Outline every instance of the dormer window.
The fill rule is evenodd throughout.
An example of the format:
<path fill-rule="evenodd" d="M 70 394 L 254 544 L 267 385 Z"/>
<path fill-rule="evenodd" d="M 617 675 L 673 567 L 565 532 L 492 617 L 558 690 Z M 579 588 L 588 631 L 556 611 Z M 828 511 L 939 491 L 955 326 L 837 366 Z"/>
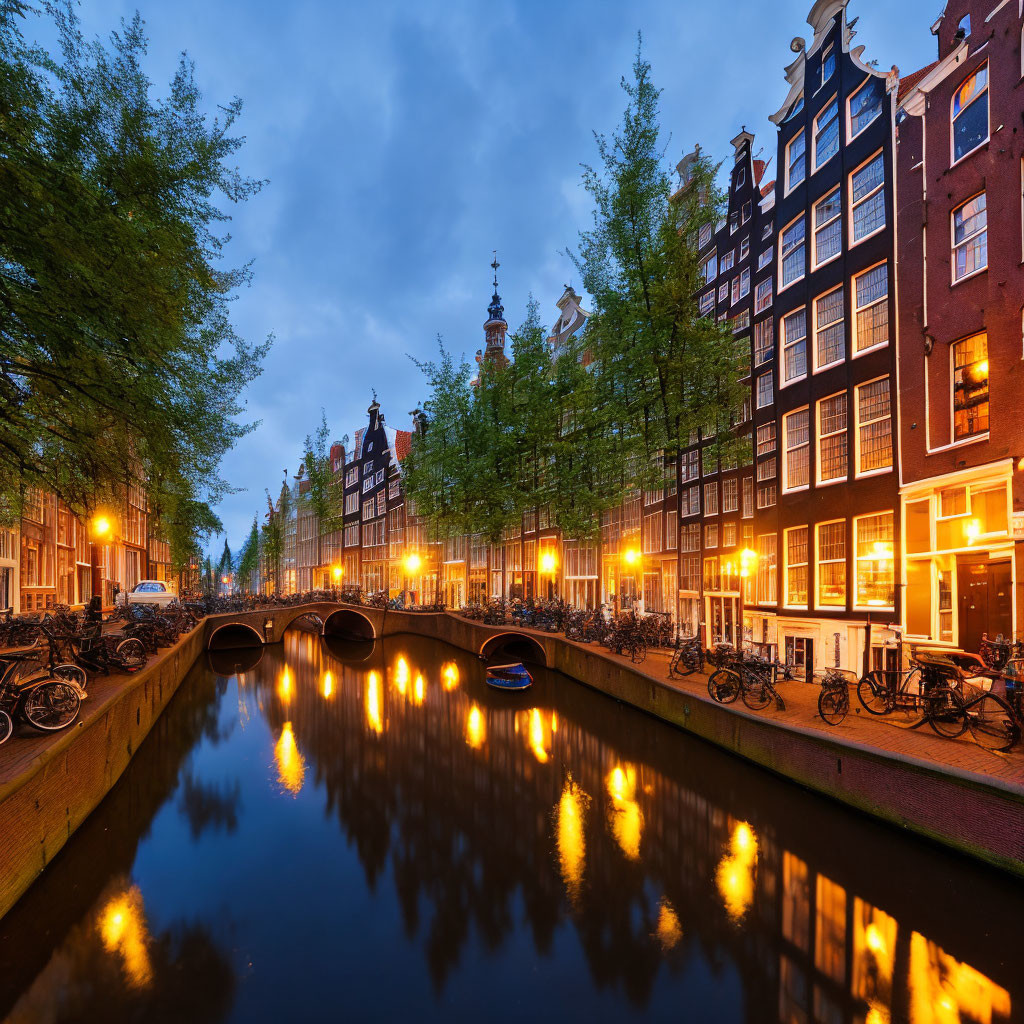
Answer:
<path fill-rule="evenodd" d="M 738 189 L 744 186 L 745 182 L 745 167 L 740 167 L 736 172 L 735 187 Z"/>
<path fill-rule="evenodd" d="M 836 62 L 836 57 L 834 49 L 830 44 L 823 55 L 820 73 L 820 77 L 819 88 L 825 84 L 831 77 L 835 70 Z"/>
<path fill-rule="evenodd" d="M 806 144 L 805 133 L 801 130 L 789 143 L 786 148 L 786 191 L 789 192 L 804 180 L 806 173 L 806 162 L 805 158 Z"/>

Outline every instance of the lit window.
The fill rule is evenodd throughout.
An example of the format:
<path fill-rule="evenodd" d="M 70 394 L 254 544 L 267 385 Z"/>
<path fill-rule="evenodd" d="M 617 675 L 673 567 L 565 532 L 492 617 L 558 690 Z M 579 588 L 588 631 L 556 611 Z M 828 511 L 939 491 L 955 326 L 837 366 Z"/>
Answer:
<path fill-rule="evenodd" d="M 772 302 L 772 278 L 769 277 L 757 284 L 755 292 L 755 305 L 754 310 L 755 314 L 760 313 L 769 308 Z"/>
<path fill-rule="evenodd" d="M 853 93 L 849 100 L 849 137 L 851 141 L 858 135 L 881 114 L 886 93 L 883 80 L 878 77 L 871 75 L 858 90 Z"/>
<path fill-rule="evenodd" d="M 953 385 L 953 439 L 958 440 L 987 432 L 989 428 L 989 366 L 987 352 L 987 334 L 979 334 L 957 342 L 952 347 Z"/>
<path fill-rule="evenodd" d="M 808 581 L 808 527 L 798 527 L 785 531 L 786 577 L 786 589 L 785 600 L 787 605 L 799 605 L 803 606 L 807 605 Z"/>
<path fill-rule="evenodd" d="M 765 408 L 771 405 L 773 401 L 773 373 L 769 371 L 758 376 L 757 381 L 757 396 L 756 403 L 757 409 Z"/>
<path fill-rule="evenodd" d="M 845 327 L 843 287 L 841 286 L 815 299 L 814 307 L 815 345 L 815 368 L 820 369 L 841 361 L 845 358 Z"/>
<path fill-rule="evenodd" d="M 809 410 L 805 408 L 788 414 L 783 419 L 783 428 L 785 452 L 783 487 L 786 492 L 807 486 L 809 482 Z"/>
<path fill-rule="evenodd" d="M 952 125 L 953 157 L 954 161 L 961 159 L 984 143 L 989 138 L 988 86 L 988 65 L 985 64 L 967 78 L 957 90 L 952 99 Z"/>
<path fill-rule="evenodd" d="M 880 513 L 854 519 L 856 567 L 856 604 L 861 607 L 893 607 L 895 594 L 894 577 L 894 551 L 893 512 Z"/>
<path fill-rule="evenodd" d="M 806 172 L 805 150 L 806 146 L 805 132 L 801 131 L 786 147 L 786 179 L 787 193 L 804 180 Z"/>
<path fill-rule="evenodd" d="M 783 318 L 782 324 L 783 336 L 783 355 L 784 369 L 783 376 L 786 383 L 806 375 L 806 309 L 800 309 Z"/>
<path fill-rule="evenodd" d="M 757 507 L 760 509 L 772 507 L 776 504 L 776 485 L 774 484 L 767 484 L 759 485 L 757 489 Z"/>
<path fill-rule="evenodd" d="M 777 458 L 773 456 L 758 462 L 756 472 L 758 482 L 762 482 L 775 479 L 777 472 Z"/>
<path fill-rule="evenodd" d="M 986 193 L 982 192 L 955 210 L 952 215 L 953 225 L 953 280 L 958 281 L 987 267 L 987 220 Z"/>
<path fill-rule="evenodd" d="M 818 401 L 818 465 L 819 479 L 822 483 L 845 479 L 847 475 L 847 397 L 845 393 L 841 393 Z"/>
<path fill-rule="evenodd" d="M 756 323 L 754 329 L 754 365 L 759 366 L 771 360 L 774 356 L 774 341 L 773 318 L 769 317 Z"/>
<path fill-rule="evenodd" d="M 825 106 L 815 119 L 814 126 L 814 165 L 815 171 L 819 168 L 838 152 L 839 142 L 838 97 L 833 97 L 831 101 Z"/>
<path fill-rule="evenodd" d="M 758 556 L 756 582 L 756 603 L 775 603 L 777 599 L 777 534 L 771 533 L 757 536 L 757 550 Z"/>
<path fill-rule="evenodd" d="M 776 443 L 776 423 L 773 421 L 757 427 L 756 438 L 757 455 L 762 456 L 775 451 Z"/>
<path fill-rule="evenodd" d="M 813 215 L 814 219 L 814 267 L 820 266 L 837 256 L 841 249 L 841 206 L 840 191 L 838 187 L 814 205 Z"/>
<path fill-rule="evenodd" d="M 852 174 L 850 179 L 852 220 L 852 242 L 857 243 L 885 226 L 884 164 L 883 154 L 879 153 Z"/>
<path fill-rule="evenodd" d="M 888 340 L 889 313 L 888 304 L 888 277 L 887 264 L 882 263 L 854 277 L 854 351 L 858 353 L 886 344 Z"/>
<path fill-rule="evenodd" d="M 783 288 L 803 277 L 805 272 L 805 224 L 803 216 L 783 230 L 780 241 L 781 259 L 781 284 Z"/>
<path fill-rule="evenodd" d="M 723 548 L 735 547 L 736 543 L 736 523 L 724 523 L 722 526 L 722 544 Z"/>
<path fill-rule="evenodd" d="M 817 573 L 818 579 L 817 602 L 818 606 L 846 606 L 846 526 L 845 519 L 837 522 L 822 523 L 817 526 Z"/>
<path fill-rule="evenodd" d="M 889 381 L 887 377 L 858 386 L 856 390 L 857 418 L 858 474 L 892 468 L 891 414 Z"/>

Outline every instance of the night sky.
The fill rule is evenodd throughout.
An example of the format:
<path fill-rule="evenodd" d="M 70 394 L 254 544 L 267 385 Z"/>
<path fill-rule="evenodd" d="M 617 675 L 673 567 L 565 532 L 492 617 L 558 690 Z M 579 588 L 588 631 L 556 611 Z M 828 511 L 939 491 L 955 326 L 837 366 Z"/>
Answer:
<path fill-rule="evenodd" d="M 580 164 L 596 159 L 592 131 L 613 131 L 625 104 L 618 80 L 630 70 L 638 29 L 662 95 L 662 118 L 671 165 L 696 142 L 722 159 L 730 154 L 729 139 L 745 124 L 767 156 L 774 155 L 775 129 L 767 120 L 787 95 L 782 68 L 793 59 L 788 43 L 798 34 L 810 39 L 806 18 L 810 0 L 732 0 L 728 2 L 464 2 L 352 3 L 250 0 L 85 0 L 79 10 L 87 35 L 104 34 L 139 7 L 150 35 L 150 76 L 161 93 L 183 49 L 194 59 L 207 110 L 237 94 L 246 102 L 239 129 L 248 138 L 238 160 L 244 173 L 270 181 L 261 194 L 233 213 L 231 261 L 255 260 L 255 282 L 236 300 L 234 318 L 241 335 L 255 341 L 273 331 L 276 343 L 248 397 L 248 416 L 262 422 L 224 461 L 224 476 L 241 489 L 218 506 L 233 551 L 240 545 L 255 514 L 265 512 L 264 487 L 278 491 L 283 470 L 296 471 L 302 438 L 317 425 L 321 406 L 336 437 L 361 425 L 374 388 L 391 426 L 408 427 L 408 412 L 426 397 L 421 375 L 408 356 L 431 358 L 439 333 L 450 349 L 471 356 L 482 344 L 494 249 L 499 250 L 501 292 L 511 328 L 520 324 L 531 291 L 550 326 L 563 283 L 580 283 L 564 251 L 590 221 L 589 200 L 580 187 Z M 854 45 L 865 44 L 865 59 L 909 73 L 934 59 L 935 41 L 929 31 L 942 0 L 851 0 L 848 16 L 860 18 Z"/>

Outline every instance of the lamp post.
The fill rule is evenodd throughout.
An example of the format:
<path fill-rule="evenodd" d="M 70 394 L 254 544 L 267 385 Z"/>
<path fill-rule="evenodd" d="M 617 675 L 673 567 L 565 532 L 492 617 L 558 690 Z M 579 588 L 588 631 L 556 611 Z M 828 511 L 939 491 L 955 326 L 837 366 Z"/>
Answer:
<path fill-rule="evenodd" d="M 551 599 L 554 585 L 554 579 L 557 569 L 557 557 L 554 551 L 549 549 L 543 552 L 540 559 L 540 572 L 549 578 L 548 583 L 548 599 Z"/>
<path fill-rule="evenodd" d="M 411 552 L 406 554 L 403 560 L 403 565 L 405 572 L 405 591 L 408 592 L 409 588 L 409 577 L 416 574 L 421 569 L 422 561 L 417 552 Z"/>
<path fill-rule="evenodd" d="M 740 552 L 739 573 L 742 581 L 746 581 L 756 570 L 758 555 L 756 551 L 750 548 L 745 548 Z M 744 618 L 746 594 L 746 582 L 740 582 L 739 635 L 741 642 L 744 635 L 744 628 L 743 624 Z M 741 647 L 742 643 L 736 646 Z M 753 642 L 751 634 L 751 642 Z"/>
<path fill-rule="evenodd" d="M 101 540 L 109 535 L 111 531 L 111 525 L 109 520 L 105 515 L 98 514 L 90 521 L 90 578 L 91 596 L 99 595 L 102 604 L 102 568 L 100 564 L 99 549 Z"/>
<path fill-rule="evenodd" d="M 339 584 L 344 572 L 343 568 L 339 565 L 335 565 L 332 569 L 332 573 L 334 589 L 333 597 L 336 602 L 338 598 L 337 593 Z"/>
<path fill-rule="evenodd" d="M 622 560 L 626 566 L 630 568 L 634 586 L 633 600 L 636 601 L 636 594 L 642 585 L 642 552 L 637 547 L 628 547 L 622 554 Z M 641 573 L 640 582 L 638 582 L 638 567 Z M 619 591 L 621 592 L 621 580 Z"/>

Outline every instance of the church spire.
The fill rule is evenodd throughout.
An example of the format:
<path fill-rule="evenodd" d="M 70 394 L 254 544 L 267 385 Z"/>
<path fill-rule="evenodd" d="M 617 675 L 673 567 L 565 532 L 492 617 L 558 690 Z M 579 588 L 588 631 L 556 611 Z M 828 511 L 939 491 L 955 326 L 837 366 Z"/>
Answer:
<path fill-rule="evenodd" d="M 491 266 L 494 272 L 493 286 L 494 290 L 491 302 L 488 308 L 488 320 L 484 323 L 486 347 L 484 357 L 504 359 L 504 352 L 505 338 L 508 326 L 504 318 L 504 309 L 498 291 L 497 271 L 500 265 L 495 249 L 493 253 L 494 257 Z"/>

